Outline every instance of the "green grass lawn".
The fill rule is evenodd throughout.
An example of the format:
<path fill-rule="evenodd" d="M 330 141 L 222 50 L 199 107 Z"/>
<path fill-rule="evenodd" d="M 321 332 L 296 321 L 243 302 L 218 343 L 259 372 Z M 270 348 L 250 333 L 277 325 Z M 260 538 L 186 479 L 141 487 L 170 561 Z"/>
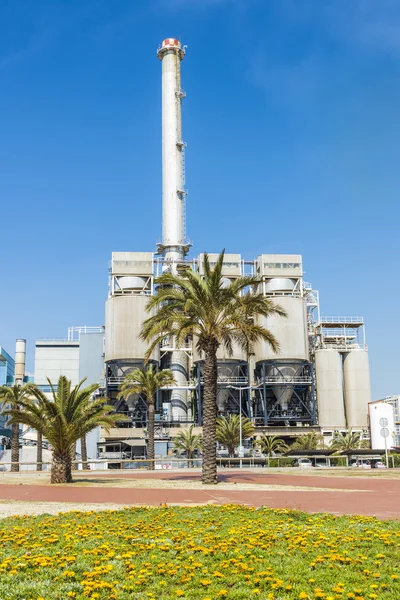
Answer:
<path fill-rule="evenodd" d="M 94 598 L 105 600 L 180 598 L 210 600 L 217 598 L 238 599 L 258 598 L 270 600 L 323 598 L 327 600 L 352 598 L 400 600 L 400 525 L 395 521 L 383 522 L 370 517 L 337 517 L 330 515 L 311 515 L 287 510 L 253 509 L 229 505 L 225 506 L 137 508 L 114 512 L 67 513 L 58 516 L 14 517 L 0 521 L 0 600 L 60 600 Z"/>

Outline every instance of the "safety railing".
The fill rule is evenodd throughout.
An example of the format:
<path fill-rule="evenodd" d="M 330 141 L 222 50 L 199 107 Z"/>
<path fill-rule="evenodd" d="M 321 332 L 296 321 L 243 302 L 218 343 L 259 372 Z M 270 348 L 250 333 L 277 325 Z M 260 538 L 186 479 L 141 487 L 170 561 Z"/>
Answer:
<path fill-rule="evenodd" d="M 363 317 L 359 316 L 352 317 L 346 316 L 322 316 L 321 315 L 320 320 L 321 325 L 324 325 L 324 323 L 332 323 L 357 324 L 362 323 L 364 322 Z"/>
<path fill-rule="evenodd" d="M 108 385 L 121 385 L 124 381 L 126 376 L 118 376 L 116 377 L 108 377 L 107 380 Z M 188 381 L 184 381 L 179 387 L 183 387 L 184 386 L 190 388 L 192 384 Z M 175 386 L 164 386 L 159 389 L 167 390 L 173 390 Z"/>
<path fill-rule="evenodd" d="M 80 334 L 95 333 L 104 333 L 105 329 L 104 326 L 88 326 L 73 326 L 68 328 L 68 341 L 80 341 Z"/>
<path fill-rule="evenodd" d="M 286 384 L 284 383 L 299 384 L 303 383 L 307 384 L 311 384 L 312 380 L 311 376 L 269 376 L 264 378 L 265 382 L 269 383 L 273 383 Z M 259 379 L 259 381 L 263 381 L 263 379 Z"/>
<path fill-rule="evenodd" d="M 349 341 L 348 344 L 346 341 L 338 342 L 331 342 L 323 340 L 322 339 L 321 346 L 319 347 L 326 349 L 346 349 L 351 350 L 364 349 L 368 348 L 366 344 L 353 343 Z"/>
<path fill-rule="evenodd" d="M 265 456 L 241 457 L 217 457 L 217 468 L 278 468 L 282 469 L 287 468 L 336 468 L 353 469 L 354 465 L 349 467 L 349 459 L 347 455 L 321 457 L 302 455 L 296 456 L 273 456 L 269 458 Z M 191 459 L 172 456 L 166 456 L 151 460 L 144 458 L 114 459 L 109 460 L 91 459 L 84 463 L 80 460 L 73 461 L 72 469 L 76 477 L 78 473 L 87 474 L 101 472 L 136 470 L 149 470 L 152 462 L 155 470 L 167 470 L 200 469 L 202 465 L 202 457 L 195 457 Z M 0 463 L 0 481 L 2 476 L 48 476 L 51 469 L 51 462 L 24 462 L 17 463 L 8 462 Z M 396 468 L 395 458 L 392 454 L 389 458 L 389 468 Z M 10 469 L 12 464 L 18 464 L 20 470 L 13 473 Z M 36 470 L 38 465 L 42 466 L 42 470 Z"/>
<path fill-rule="evenodd" d="M 240 384 L 247 385 L 248 383 L 248 378 L 245 376 L 232 376 L 228 375 L 218 374 L 217 379 L 217 383 L 230 384 Z M 202 385 L 203 383 L 204 377 L 201 374 L 200 381 Z"/>

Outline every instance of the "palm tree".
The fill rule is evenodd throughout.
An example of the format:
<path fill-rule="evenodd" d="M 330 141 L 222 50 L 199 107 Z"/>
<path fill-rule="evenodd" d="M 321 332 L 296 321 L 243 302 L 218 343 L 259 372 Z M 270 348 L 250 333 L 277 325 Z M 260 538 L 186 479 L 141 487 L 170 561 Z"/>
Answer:
<path fill-rule="evenodd" d="M 267 455 L 268 467 L 269 469 L 270 465 L 270 457 L 276 453 L 281 453 L 287 450 L 288 447 L 284 440 L 273 435 L 264 435 L 259 438 L 257 443 L 262 453 Z"/>
<path fill-rule="evenodd" d="M 146 369 L 136 369 L 130 373 L 125 377 L 124 381 L 120 387 L 118 398 L 124 397 L 125 398 L 132 394 L 143 394 L 147 403 L 148 411 L 148 447 L 149 469 L 154 469 L 154 437 L 155 415 L 155 405 L 156 393 L 160 388 L 173 385 L 175 382 L 172 371 L 168 369 L 157 371 L 152 364 Z"/>
<path fill-rule="evenodd" d="M 291 450 L 302 450 L 304 451 L 309 450 L 315 450 L 320 448 L 324 440 L 322 434 L 312 431 L 312 432 L 298 436 L 295 441 L 290 447 Z"/>
<path fill-rule="evenodd" d="M 217 441 L 225 446 L 228 450 L 229 457 L 233 457 L 235 449 L 240 443 L 240 415 L 229 415 L 229 418 L 221 417 L 216 420 L 216 437 Z M 242 440 L 247 439 L 253 436 L 255 428 L 252 422 L 247 418 L 242 418 Z"/>
<path fill-rule="evenodd" d="M 178 454 L 186 453 L 188 460 L 188 466 L 189 468 L 193 467 L 193 459 L 195 452 L 201 450 L 202 440 L 202 435 L 194 434 L 193 431 L 194 426 L 193 425 L 188 429 L 179 431 L 177 435 L 173 439 L 174 447 L 174 451 Z"/>
<path fill-rule="evenodd" d="M 217 350 L 222 345 L 230 356 L 233 351 L 233 343 L 237 343 L 250 354 L 253 344 L 260 339 L 266 341 L 276 353 L 279 349 L 279 344 L 271 332 L 257 322 L 257 317 L 266 317 L 274 314 L 286 316 L 285 311 L 260 293 L 254 291 L 261 280 L 254 276 L 239 277 L 226 287 L 222 272 L 223 268 L 224 252 L 217 259 L 215 267 L 211 268 L 208 255 L 204 254 L 204 276 L 189 269 L 180 274 L 165 273 L 156 279 L 157 290 L 154 296 L 150 297 L 147 307 L 148 312 L 157 311 L 143 323 L 141 336 L 144 341 L 150 342 L 147 358 L 166 335 L 175 337 L 177 347 L 181 347 L 189 334 L 197 339 L 197 349 L 205 354 L 203 414 L 203 467 L 202 480 L 204 484 L 217 484 L 216 448 L 217 388 Z"/>
<path fill-rule="evenodd" d="M 29 397 L 33 388 L 32 384 L 21 385 L 19 384 L 15 384 L 12 386 L 0 386 L 0 402 L 3 406 L 8 405 L 10 409 L 17 411 L 20 403 Z M 23 422 L 17 419 L 8 422 L 12 425 L 11 442 L 11 472 L 19 472 L 19 424 Z M 8 410 L 3 410 L 1 414 L 7 414 Z"/>
<path fill-rule="evenodd" d="M 97 383 L 81 389 L 84 379 L 79 384 L 72 388 L 71 381 L 64 376 L 60 376 L 56 389 L 48 378 L 48 380 L 52 393 L 52 400 L 48 399 L 42 391 L 34 386 L 29 388 L 29 392 L 34 396 L 34 400 L 24 397 L 18 399 L 18 407 L 13 405 L 3 413 L 8 415 L 10 424 L 21 423 L 29 426 L 40 432 L 53 447 L 53 452 L 51 474 L 51 483 L 68 483 L 72 481 L 71 468 L 71 452 L 76 440 L 97 427 L 102 426 L 107 430 L 113 426 L 117 421 L 126 420 L 123 416 L 116 414 L 110 414 L 113 408 L 105 403 L 106 398 L 90 399 L 93 393 L 98 387 Z"/>
<path fill-rule="evenodd" d="M 361 440 L 361 432 L 353 432 L 351 428 L 344 436 L 338 431 L 335 431 L 331 443 L 330 448 L 339 451 L 345 451 L 363 448 L 369 448 L 369 444 L 368 440 Z"/>

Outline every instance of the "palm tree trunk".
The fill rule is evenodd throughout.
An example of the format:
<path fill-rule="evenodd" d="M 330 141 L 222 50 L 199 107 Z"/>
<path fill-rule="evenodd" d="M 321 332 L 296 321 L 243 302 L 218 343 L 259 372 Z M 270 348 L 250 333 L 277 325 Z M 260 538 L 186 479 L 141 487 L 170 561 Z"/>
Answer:
<path fill-rule="evenodd" d="M 83 470 L 88 470 L 87 455 L 86 435 L 85 435 L 80 439 L 81 445 L 81 454 L 82 466 Z"/>
<path fill-rule="evenodd" d="M 204 383 L 203 418 L 203 449 L 202 484 L 217 484 L 216 436 L 216 427 L 217 407 L 216 403 L 217 393 L 217 361 L 216 357 L 217 345 L 215 342 L 211 342 L 206 349 L 205 354 Z"/>
<path fill-rule="evenodd" d="M 77 470 L 78 464 L 77 466 L 76 459 L 76 441 L 72 446 L 70 452 L 70 469 L 72 472 L 72 469 Z"/>
<path fill-rule="evenodd" d="M 155 451 L 154 446 L 154 439 L 155 417 L 155 409 L 154 404 L 152 401 L 148 406 L 148 445 L 147 452 L 149 461 L 149 465 L 148 470 L 154 470 L 155 467 L 154 462 Z"/>
<path fill-rule="evenodd" d="M 188 452 L 188 468 L 193 468 L 193 457 L 192 453 Z"/>
<path fill-rule="evenodd" d="M 72 481 L 71 468 L 71 452 L 58 453 L 54 450 L 53 455 L 51 470 L 51 479 L 50 481 L 52 484 L 57 483 L 69 483 Z"/>
<path fill-rule="evenodd" d="M 12 461 L 11 470 L 13 472 L 19 472 L 19 423 L 12 424 L 11 447 L 11 463 Z"/>
<path fill-rule="evenodd" d="M 43 439 L 42 434 L 41 432 L 37 431 L 37 471 L 42 471 L 42 463 L 43 459 L 42 446 Z"/>

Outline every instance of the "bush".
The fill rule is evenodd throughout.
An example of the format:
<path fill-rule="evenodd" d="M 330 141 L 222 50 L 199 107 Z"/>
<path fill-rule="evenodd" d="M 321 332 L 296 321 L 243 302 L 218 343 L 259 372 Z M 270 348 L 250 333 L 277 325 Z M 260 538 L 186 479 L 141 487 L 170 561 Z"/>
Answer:
<path fill-rule="evenodd" d="M 269 466 L 272 468 L 287 467 L 292 465 L 292 463 L 293 459 L 288 457 L 274 457 L 276 458 L 271 458 L 269 462 Z M 266 460 L 266 466 L 268 466 L 268 457 Z"/>
<path fill-rule="evenodd" d="M 388 457 L 389 459 L 389 468 L 392 468 L 393 466 L 396 468 L 400 467 L 400 454 L 392 453 L 390 453 Z M 382 461 L 385 465 L 386 463 L 386 459 L 384 455 L 382 458 Z"/>
<path fill-rule="evenodd" d="M 332 467 L 346 467 L 346 457 L 330 457 L 330 463 Z"/>

